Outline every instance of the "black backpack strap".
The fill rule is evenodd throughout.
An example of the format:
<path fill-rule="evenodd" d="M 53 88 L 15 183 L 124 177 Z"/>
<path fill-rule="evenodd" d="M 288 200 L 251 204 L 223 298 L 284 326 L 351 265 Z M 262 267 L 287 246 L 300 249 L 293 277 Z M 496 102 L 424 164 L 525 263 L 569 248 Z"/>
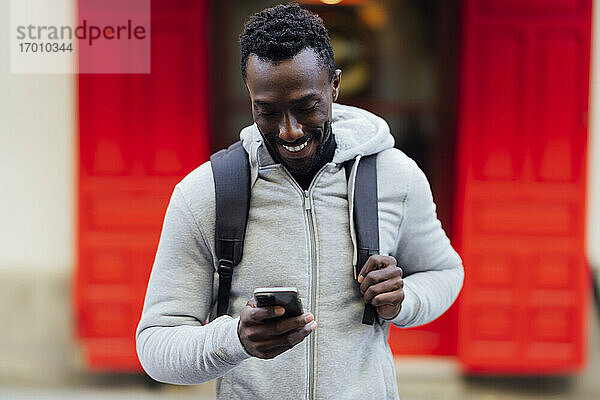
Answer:
<path fill-rule="evenodd" d="M 376 154 L 361 158 L 358 164 L 354 186 L 354 221 L 357 243 L 357 254 L 356 277 L 368 259 L 372 255 L 379 254 L 378 200 L 377 185 Z M 376 315 L 375 307 L 370 304 L 366 304 L 363 315 L 362 324 L 373 325 Z M 345 164 L 347 178 L 349 178 L 354 159 Z"/>
<path fill-rule="evenodd" d="M 240 140 L 225 150 L 221 150 L 210 157 L 215 189 L 216 220 L 215 225 L 215 249 L 218 260 L 218 267 L 217 271 L 219 276 L 217 316 L 225 315 L 228 311 L 233 269 L 241 261 L 246 227 L 250 203 L 250 172 L 248 155 L 242 146 Z"/>

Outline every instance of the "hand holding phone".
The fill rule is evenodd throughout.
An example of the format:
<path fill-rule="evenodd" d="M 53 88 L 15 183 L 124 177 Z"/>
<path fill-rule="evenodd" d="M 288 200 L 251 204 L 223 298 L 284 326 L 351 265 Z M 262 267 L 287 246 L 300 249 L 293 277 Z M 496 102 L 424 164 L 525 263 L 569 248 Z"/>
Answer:
<path fill-rule="evenodd" d="M 254 292 L 254 298 L 258 307 L 280 306 L 284 308 L 285 312 L 284 315 L 278 318 L 285 318 L 298 316 L 303 313 L 302 303 L 298 296 L 298 290 L 294 287 L 268 287 L 266 288 L 257 288 Z"/>
<path fill-rule="evenodd" d="M 296 289 L 288 287 L 271 287 L 269 288 L 257 288 L 254 293 L 254 299 L 248 301 L 247 305 L 241 312 L 238 327 L 238 335 L 243 346 L 249 354 L 261 358 L 273 358 L 295 346 L 317 328 L 312 313 L 302 313 L 302 305 Z"/>

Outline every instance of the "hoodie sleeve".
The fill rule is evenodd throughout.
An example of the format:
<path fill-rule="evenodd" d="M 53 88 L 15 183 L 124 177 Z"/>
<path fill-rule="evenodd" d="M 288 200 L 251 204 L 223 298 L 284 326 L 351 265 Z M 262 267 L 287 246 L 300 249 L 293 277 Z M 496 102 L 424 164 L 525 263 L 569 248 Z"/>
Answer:
<path fill-rule="evenodd" d="M 404 218 L 401 223 L 396 252 L 398 264 L 404 271 L 404 288 L 405 296 L 400 313 L 390 322 L 399 327 L 412 327 L 429 323 L 443 314 L 456 299 L 462 286 L 464 273 L 461 259 L 451 245 L 436 215 L 436 209 L 428 182 L 424 173 L 411 161 L 412 171 L 405 206 Z"/>
<path fill-rule="evenodd" d="M 181 189 L 177 185 L 171 198 L 166 214 L 156 256 L 149 281 L 143 310 L 136 334 L 136 346 L 139 359 L 145 371 L 154 379 L 161 382 L 186 385 L 197 384 L 220 377 L 250 356 L 242 346 L 237 333 L 238 318 L 222 316 L 207 324 L 202 324 L 210 313 L 214 271 L 212 257 L 203 235 L 191 212 Z"/>

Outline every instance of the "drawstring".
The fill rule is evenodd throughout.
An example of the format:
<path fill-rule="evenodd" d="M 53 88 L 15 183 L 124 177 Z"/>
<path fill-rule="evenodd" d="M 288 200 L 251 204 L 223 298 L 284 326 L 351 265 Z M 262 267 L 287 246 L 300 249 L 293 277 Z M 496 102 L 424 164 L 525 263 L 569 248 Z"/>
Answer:
<path fill-rule="evenodd" d="M 357 243 L 355 227 L 354 222 L 354 195 L 356 175 L 359 163 L 362 156 L 361 155 L 357 155 L 352 169 L 348 181 L 348 196 L 349 210 L 350 232 L 352 242 L 353 246 L 353 271 L 354 279 L 357 280 L 356 271 L 356 267 L 358 260 L 358 247 Z"/>

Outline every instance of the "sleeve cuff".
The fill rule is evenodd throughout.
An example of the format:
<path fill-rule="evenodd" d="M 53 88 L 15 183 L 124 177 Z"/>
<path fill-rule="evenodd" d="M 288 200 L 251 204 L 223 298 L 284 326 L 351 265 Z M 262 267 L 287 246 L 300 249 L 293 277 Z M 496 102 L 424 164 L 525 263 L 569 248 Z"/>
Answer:
<path fill-rule="evenodd" d="M 409 327 L 412 322 L 414 321 L 420 306 L 420 302 L 418 297 L 414 292 L 411 287 L 410 283 L 405 280 L 404 283 L 404 291 L 405 297 L 402 303 L 401 309 L 398 315 L 389 322 L 393 323 L 396 326 L 403 328 L 404 327 Z"/>
<path fill-rule="evenodd" d="M 223 319 L 221 331 L 222 331 L 222 336 L 218 339 L 221 344 L 217 347 L 220 353 L 220 357 L 225 361 L 233 365 L 237 365 L 246 359 L 252 357 L 243 346 L 238 335 L 238 329 L 239 317 L 235 318 L 228 316 L 222 316 L 217 319 Z"/>

